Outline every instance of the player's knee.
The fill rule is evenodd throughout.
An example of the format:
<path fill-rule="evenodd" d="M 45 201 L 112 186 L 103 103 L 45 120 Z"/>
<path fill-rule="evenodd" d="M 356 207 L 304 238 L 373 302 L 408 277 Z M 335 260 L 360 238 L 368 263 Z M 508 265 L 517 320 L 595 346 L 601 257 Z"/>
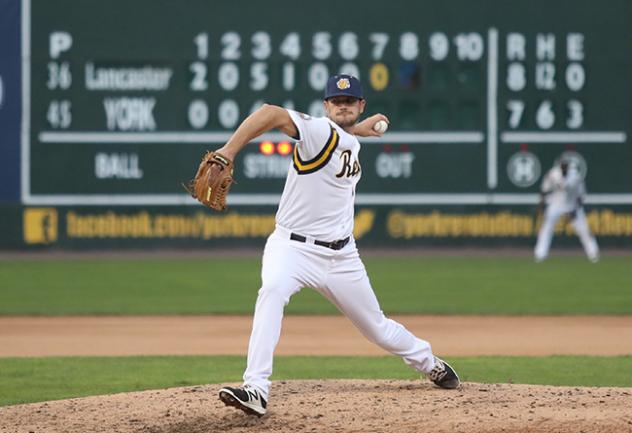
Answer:
<path fill-rule="evenodd" d="M 383 348 L 387 347 L 390 343 L 390 341 L 386 336 L 381 334 L 377 334 L 372 336 L 371 341 L 377 345 Z"/>
<path fill-rule="evenodd" d="M 282 279 L 277 280 L 269 281 L 264 282 L 258 293 L 260 298 L 273 298 L 280 299 L 286 305 L 287 305 L 292 295 L 295 291 L 292 286 L 291 283 Z"/>
<path fill-rule="evenodd" d="M 387 322 L 385 318 L 381 318 L 383 319 L 376 320 L 366 324 L 364 330 L 365 335 L 370 341 L 379 346 L 382 347 L 388 346 L 391 342 L 391 334 L 388 329 Z"/>

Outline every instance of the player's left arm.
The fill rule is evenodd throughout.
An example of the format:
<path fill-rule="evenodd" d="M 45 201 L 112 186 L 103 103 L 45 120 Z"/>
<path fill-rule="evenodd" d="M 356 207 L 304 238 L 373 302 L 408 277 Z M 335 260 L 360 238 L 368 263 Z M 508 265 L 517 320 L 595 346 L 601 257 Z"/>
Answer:
<path fill-rule="evenodd" d="M 365 119 L 353 126 L 352 134 L 362 137 L 367 137 L 374 136 L 378 137 L 382 135 L 381 133 L 375 131 L 373 128 L 378 121 L 383 120 L 390 124 L 390 122 L 387 116 L 378 113 Z"/>

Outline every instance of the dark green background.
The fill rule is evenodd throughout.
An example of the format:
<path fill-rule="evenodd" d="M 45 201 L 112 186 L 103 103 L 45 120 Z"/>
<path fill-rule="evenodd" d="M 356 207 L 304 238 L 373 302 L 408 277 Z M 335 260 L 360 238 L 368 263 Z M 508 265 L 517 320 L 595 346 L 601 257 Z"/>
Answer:
<path fill-rule="evenodd" d="M 626 0 L 609 0 L 598 4 L 588 0 L 508 2 L 502 0 L 433 2 L 396 1 L 387 3 L 357 1 L 304 4 L 283 0 L 268 3 L 146 0 L 122 1 L 32 0 L 31 39 L 31 138 L 32 194 L 178 193 L 180 181 L 188 178 L 201 153 L 222 143 L 67 144 L 39 143 L 38 133 L 51 129 L 45 118 L 51 100 L 71 100 L 73 121 L 68 131 L 105 131 L 104 97 L 156 97 L 154 113 L 158 131 L 193 131 L 187 120 L 187 106 L 193 99 L 203 99 L 210 108 L 210 121 L 202 131 L 224 131 L 217 119 L 217 106 L 224 99 L 235 99 L 242 119 L 257 99 L 280 105 L 291 98 L 296 108 L 306 112 L 310 103 L 322 95 L 307 84 L 307 68 L 316 61 L 311 54 L 312 33 L 324 30 L 332 34 L 333 54 L 324 62 L 333 73 L 344 61 L 337 52 L 338 36 L 348 31 L 358 34 L 359 54 L 353 62 L 358 65 L 369 103 L 368 113 L 382 112 L 390 116 L 393 131 L 479 131 L 487 134 L 487 35 L 490 27 L 499 31 L 498 100 L 498 132 L 508 131 L 506 101 L 515 98 L 525 102 L 525 113 L 518 131 L 538 130 L 534 121 L 536 108 L 543 99 L 552 100 L 557 120 L 551 131 L 565 131 L 566 101 L 577 98 L 584 106 L 584 124 L 578 131 L 623 131 L 630 135 L 632 55 L 632 3 Z M 539 183 L 521 189 L 510 183 L 506 173 L 506 162 L 519 148 L 519 144 L 498 143 L 498 188 L 489 190 L 486 172 L 487 142 L 409 144 L 416 157 L 412 178 L 383 181 L 375 174 L 374 159 L 388 141 L 388 133 L 384 143 L 366 143 L 362 152 L 363 180 L 359 193 L 382 192 L 458 193 L 479 192 L 523 193 L 537 191 Z M 562 151 L 573 148 L 589 161 L 588 187 L 591 193 L 632 193 L 632 172 L 627 168 L 632 157 L 629 141 L 621 144 L 589 143 L 530 143 L 528 149 L 539 157 L 544 172 Z M 85 63 L 114 67 L 168 66 L 174 70 L 167 92 L 86 91 L 84 80 Z M 98 152 L 138 153 L 145 176 L 142 180 L 97 180 L 94 175 L 94 155 Z M 50 90 L 46 88 L 49 38 L 52 31 L 72 33 L 74 46 L 57 60 L 69 63 L 74 81 L 69 90 Z M 221 35 L 231 30 L 241 34 L 240 84 L 234 91 L 224 92 L 217 83 L 217 71 L 221 62 Z M 535 90 L 535 39 L 539 32 L 556 36 L 556 91 Z M 269 86 L 259 93 L 248 89 L 248 72 L 252 62 L 250 37 L 259 30 L 271 34 L 273 51 L 268 60 Z M 506 35 L 511 32 L 523 33 L 527 42 L 527 88 L 513 93 L 507 87 Z M 578 32 L 584 35 L 586 86 L 574 93 L 564 84 L 564 72 L 569 62 L 566 56 L 566 34 Z M 391 35 L 382 60 L 390 72 L 390 83 L 384 91 L 374 91 L 369 84 L 368 71 L 373 61 L 368 34 L 381 31 Z M 281 67 L 288 59 L 279 53 L 279 44 L 289 32 L 300 32 L 302 54 L 296 61 L 296 91 L 287 92 L 281 87 Z M 209 34 L 208 91 L 190 91 L 190 64 L 198 59 L 193 38 L 202 31 Z M 456 58 L 455 35 L 479 33 L 486 45 L 480 61 L 461 61 Z M 263 192 L 279 193 L 285 180 L 259 181 L 246 179 L 238 171 L 236 193 Z M 435 32 L 444 32 L 450 39 L 450 53 L 444 61 L 431 60 L 428 39 Z M 419 37 L 419 59 L 412 61 L 401 60 L 398 47 L 401 33 L 412 32 Z"/>

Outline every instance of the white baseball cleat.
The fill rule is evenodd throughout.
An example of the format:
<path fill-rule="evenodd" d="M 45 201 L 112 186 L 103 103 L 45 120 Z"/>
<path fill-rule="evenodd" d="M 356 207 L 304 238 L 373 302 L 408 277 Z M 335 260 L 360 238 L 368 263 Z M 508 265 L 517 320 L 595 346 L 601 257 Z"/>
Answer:
<path fill-rule="evenodd" d="M 232 406 L 241 410 L 249 414 L 261 417 L 267 412 L 267 403 L 258 390 L 248 385 L 244 386 L 235 388 L 231 387 L 224 387 L 220 390 L 219 395 L 220 400 L 228 406 Z"/>

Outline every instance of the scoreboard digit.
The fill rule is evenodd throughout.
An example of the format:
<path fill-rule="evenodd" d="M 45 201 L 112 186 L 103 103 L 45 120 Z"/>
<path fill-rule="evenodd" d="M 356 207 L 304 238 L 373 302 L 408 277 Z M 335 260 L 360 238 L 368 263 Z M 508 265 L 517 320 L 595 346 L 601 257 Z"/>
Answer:
<path fill-rule="evenodd" d="M 625 165 L 632 157 L 629 140 L 630 129 L 632 58 L 625 56 L 632 33 L 628 20 L 632 13 L 632 4 L 624 0 L 611 0 L 606 8 L 587 0 L 548 2 L 541 0 L 510 5 L 499 0 L 420 3 L 380 12 L 379 26 L 371 25 L 367 13 L 343 14 L 339 3 L 327 1 L 309 14 L 290 0 L 275 0 L 275 6 L 253 13 L 237 2 L 122 0 L 22 0 L 25 124 L 22 141 L 24 160 L 22 201 L 27 204 L 108 205 L 127 204 L 194 205 L 178 185 L 192 176 L 191 172 L 203 151 L 223 145 L 242 119 L 266 101 L 317 116 L 323 114 L 322 94 L 328 76 L 342 72 L 360 77 L 365 88 L 369 113 L 384 112 L 392 121 L 386 136 L 363 140 L 363 180 L 358 193 L 359 204 L 520 204 L 534 201 L 541 175 L 559 154 L 567 151 L 581 164 L 594 200 L 600 203 L 632 203 L 632 173 Z M 268 133 L 246 148 L 236 161 L 238 186 L 231 194 L 232 205 L 277 204 L 290 161 L 292 143 L 280 133 Z M 365 2 L 350 0 L 343 8 L 365 12 Z"/>

